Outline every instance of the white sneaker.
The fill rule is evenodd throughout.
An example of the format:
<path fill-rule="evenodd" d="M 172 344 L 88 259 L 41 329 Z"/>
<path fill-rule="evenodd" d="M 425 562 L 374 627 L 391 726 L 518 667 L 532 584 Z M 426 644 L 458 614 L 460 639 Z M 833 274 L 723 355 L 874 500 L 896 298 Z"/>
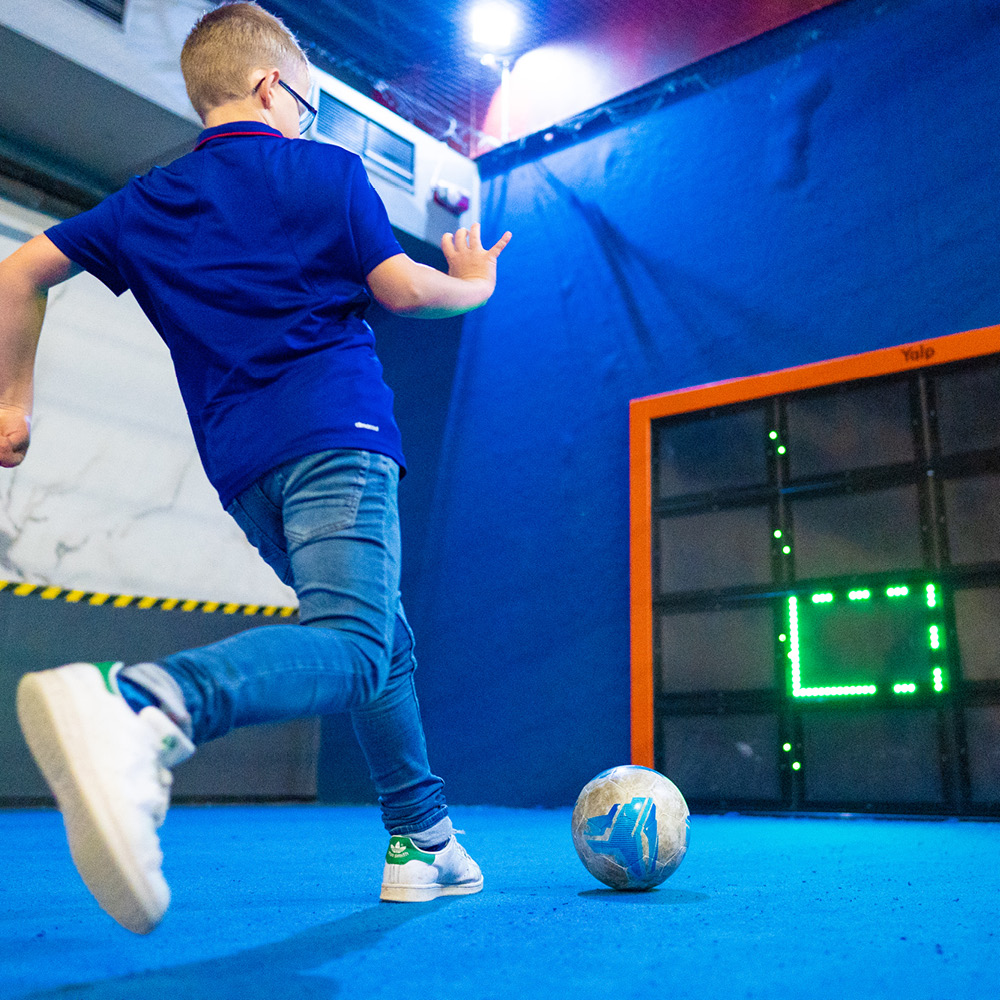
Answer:
<path fill-rule="evenodd" d="M 62 812 L 72 858 L 82 878 L 103 909 L 127 929 L 143 935 L 154 929 L 169 906 L 170 892 L 161 871 L 162 859 L 157 832 L 166 815 L 172 778 L 168 768 L 190 757 L 195 746 L 161 710 L 149 706 L 136 715 L 118 692 L 116 676 L 121 664 L 76 663 L 23 676 L 17 689 L 17 713 L 24 736 Z"/>
<path fill-rule="evenodd" d="M 393 835 L 387 851 L 380 897 L 383 901 L 406 902 L 428 901 L 442 895 L 459 895 L 477 893 L 483 888 L 483 877 L 478 865 L 468 854 L 453 835 L 441 850 L 434 852 L 424 851 L 417 847 L 409 837 Z"/>

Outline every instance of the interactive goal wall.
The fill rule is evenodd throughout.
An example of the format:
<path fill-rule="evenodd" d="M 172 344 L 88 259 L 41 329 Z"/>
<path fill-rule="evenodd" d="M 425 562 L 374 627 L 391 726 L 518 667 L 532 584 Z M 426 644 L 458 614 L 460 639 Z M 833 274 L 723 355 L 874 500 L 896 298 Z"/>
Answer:
<path fill-rule="evenodd" d="M 632 577 L 632 759 L 670 775 L 695 807 L 1000 815 L 1000 326 L 788 370 L 635 400 L 631 405 Z"/>

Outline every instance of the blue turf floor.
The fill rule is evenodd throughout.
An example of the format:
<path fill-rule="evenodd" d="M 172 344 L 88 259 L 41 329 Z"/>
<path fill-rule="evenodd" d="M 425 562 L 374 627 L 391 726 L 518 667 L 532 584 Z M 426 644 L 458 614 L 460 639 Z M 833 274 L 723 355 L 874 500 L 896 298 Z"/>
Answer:
<path fill-rule="evenodd" d="M 358 997 L 379 1000 L 637 996 L 687 998 L 994 998 L 1000 989 L 1000 823 L 695 816 L 689 854 L 673 878 L 649 894 L 620 894 L 604 889 L 582 868 L 571 845 L 568 810 L 453 809 L 454 820 L 469 831 L 462 840 L 483 866 L 487 886 L 480 895 L 410 905 L 378 903 L 377 895 L 386 840 L 373 807 L 274 806 L 270 807 L 174 807 L 162 832 L 174 902 L 160 929 L 144 939 L 121 930 L 94 904 L 71 867 L 58 814 L 50 811 L 0 811 L 0 997 L 204 1000 Z"/>

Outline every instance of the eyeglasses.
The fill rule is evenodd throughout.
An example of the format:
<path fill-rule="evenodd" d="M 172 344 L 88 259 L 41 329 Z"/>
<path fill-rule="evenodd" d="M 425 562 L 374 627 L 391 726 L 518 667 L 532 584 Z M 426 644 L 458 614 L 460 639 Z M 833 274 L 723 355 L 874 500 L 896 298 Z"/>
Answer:
<path fill-rule="evenodd" d="M 288 92 L 303 109 L 299 114 L 299 135 L 304 134 L 312 124 L 318 114 L 317 109 L 310 104 L 285 82 L 279 78 L 278 83 L 282 88 Z M 255 86 L 252 91 L 255 95 L 265 78 L 262 78 Z"/>

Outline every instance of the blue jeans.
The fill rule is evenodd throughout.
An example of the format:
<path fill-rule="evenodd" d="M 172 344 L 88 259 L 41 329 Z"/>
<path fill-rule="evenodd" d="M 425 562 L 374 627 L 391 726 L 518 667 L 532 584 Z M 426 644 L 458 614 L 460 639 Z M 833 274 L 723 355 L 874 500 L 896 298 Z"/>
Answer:
<path fill-rule="evenodd" d="M 333 449 L 288 462 L 269 472 L 236 499 L 227 509 L 278 576 L 295 589 L 300 602 L 300 623 L 258 627 L 208 646 L 178 653 L 157 663 L 179 684 L 196 743 L 214 739 L 239 726 L 348 711 L 376 788 L 386 828 L 392 834 L 412 834 L 428 830 L 447 817 L 442 780 L 430 772 L 414 683 L 413 637 L 399 597 L 400 547 L 397 495 L 399 468 L 391 458 L 363 451 Z"/>

